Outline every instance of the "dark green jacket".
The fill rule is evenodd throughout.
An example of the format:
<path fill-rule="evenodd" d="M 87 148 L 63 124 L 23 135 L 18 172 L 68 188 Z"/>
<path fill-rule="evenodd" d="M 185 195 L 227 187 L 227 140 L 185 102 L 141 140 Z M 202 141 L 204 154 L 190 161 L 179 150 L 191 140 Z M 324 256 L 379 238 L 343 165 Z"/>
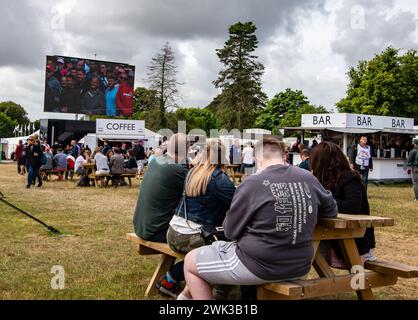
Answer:
<path fill-rule="evenodd" d="M 167 154 L 151 162 L 142 182 L 138 199 L 134 215 L 133 222 L 136 234 L 143 239 L 152 241 L 155 235 L 167 232 L 169 224 L 181 199 L 186 175 L 188 170 L 185 166 L 175 163 Z"/>

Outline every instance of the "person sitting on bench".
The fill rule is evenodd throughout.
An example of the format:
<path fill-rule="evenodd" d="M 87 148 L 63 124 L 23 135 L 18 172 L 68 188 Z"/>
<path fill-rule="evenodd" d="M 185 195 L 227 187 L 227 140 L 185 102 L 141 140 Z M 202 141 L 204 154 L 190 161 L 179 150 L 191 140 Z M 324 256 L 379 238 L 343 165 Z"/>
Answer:
<path fill-rule="evenodd" d="M 127 185 L 123 178 L 121 176 L 124 172 L 124 158 L 122 154 L 120 154 L 119 148 L 114 148 L 114 153 L 111 157 L 109 162 L 110 172 L 112 175 L 112 185 Z"/>
<path fill-rule="evenodd" d="M 84 167 L 89 163 L 90 163 L 90 159 L 91 151 L 87 149 L 82 149 L 80 154 L 81 155 L 77 157 L 75 164 L 75 174 L 79 175 L 81 177 L 78 186 L 82 186 L 83 187 L 88 186 L 90 185 L 88 177 L 86 175 L 88 170 Z"/>
<path fill-rule="evenodd" d="M 134 152 L 133 151 L 132 149 L 127 151 L 128 161 L 125 165 L 124 173 L 127 174 L 132 174 L 136 175 L 138 170 L 138 167 Z"/>
<path fill-rule="evenodd" d="M 59 181 L 63 181 L 64 175 L 63 177 L 63 173 L 67 170 L 67 156 L 64 154 L 62 149 L 60 148 L 57 149 L 57 154 L 54 156 L 53 161 L 53 170 L 59 172 Z"/>
<path fill-rule="evenodd" d="M 53 155 L 50 147 L 46 147 L 45 149 L 45 153 L 44 153 L 47 160 L 45 165 L 42 165 L 40 169 L 41 177 L 43 177 L 43 180 L 47 180 L 48 178 L 46 173 L 45 172 L 45 171 L 49 171 L 53 169 Z"/>
<path fill-rule="evenodd" d="M 94 161 L 96 165 L 97 170 L 95 173 L 96 176 L 104 175 L 108 175 L 110 171 L 109 165 L 108 163 L 108 159 L 102 152 L 100 148 L 101 147 L 96 147 L 95 152 Z"/>
<path fill-rule="evenodd" d="M 134 214 L 133 221 L 135 232 L 139 237 L 145 240 L 154 242 L 167 243 L 167 233 L 170 222 L 181 199 L 184 186 L 184 182 L 188 171 L 185 161 L 188 149 L 187 142 L 187 136 L 183 134 L 176 134 L 171 137 L 168 144 L 167 153 L 151 163 L 143 178 Z M 181 265 L 171 269 L 170 273 L 176 282 L 184 281 L 184 275 L 182 266 Z"/>
<path fill-rule="evenodd" d="M 226 148 L 220 139 L 208 139 L 205 150 L 201 152 L 199 163 L 189 172 L 185 186 L 185 194 L 176 211 L 180 217 L 185 218 L 185 210 L 187 213 L 187 219 L 193 223 L 199 224 L 209 234 L 215 232 L 217 227 L 222 226 L 226 213 L 229 209 L 235 192 L 235 187 L 225 171 L 228 161 L 226 157 Z M 180 234 L 169 228 L 167 235 L 168 243 L 173 250 L 182 253 L 186 253 L 198 247 L 205 245 L 205 240 L 200 236 L 191 236 L 187 234 Z M 175 277 L 169 272 L 162 277 L 156 287 L 163 293 L 176 298 L 180 291 L 180 287 L 178 282 L 178 278 L 183 279 L 183 275 Z M 172 268 L 174 270 L 183 269 L 184 263 L 180 262 Z M 227 291 L 223 288 L 217 288 L 217 294 Z"/>
<path fill-rule="evenodd" d="M 184 269 L 187 286 L 180 296 L 184 299 L 213 300 L 211 284 L 234 285 L 260 285 L 287 280 L 300 279 L 308 274 L 314 257 L 313 236 L 318 217 L 334 218 L 338 215 L 336 203 L 331 193 L 325 190 L 317 179 L 309 172 L 300 168 L 286 165 L 283 156 L 285 151 L 275 137 L 267 136 L 256 144 L 255 155 L 259 172 L 247 178 L 237 189 L 224 223 L 225 236 L 235 242 L 216 242 L 212 245 L 199 248 L 186 255 Z"/>
<path fill-rule="evenodd" d="M 330 142 L 321 142 L 313 151 L 310 161 L 313 173 L 320 181 L 324 188 L 331 191 L 334 198 L 337 202 L 339 213 L 346 214 L 353 214 L 370 215 L 370 209 L 365 185 L 359 172 L 352 169 L 348 160 L 339 146 Z M 363 261 L 376 261 L 375 252 L 376 241 L 373 228 L 368 228 L 364 237 L 356 240 L 356 244 Z M 330 265 L 336 268 L 348 269 L 343 260 L 343 254 L 340 249 L 337 241 L 323 241 L 320 248 Z"/>

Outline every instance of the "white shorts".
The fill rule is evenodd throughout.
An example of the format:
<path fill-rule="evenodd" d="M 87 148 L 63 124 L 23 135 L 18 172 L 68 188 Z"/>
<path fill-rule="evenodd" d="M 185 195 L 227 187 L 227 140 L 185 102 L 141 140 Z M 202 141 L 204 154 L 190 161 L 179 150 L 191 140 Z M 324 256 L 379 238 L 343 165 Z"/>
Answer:
<path fill-rule="evenodd" d="M 237 244 L 234 242 L 224 242 L 220 241 L 212 244 L 212 245 L 199 248 L 197 252 L 197 269 L 200 277 L 210 284 L 229 285 L 262 285 L 272 282 L 270 281 L 264 280 L 251 273 L 242 263 L 236 254 Z"/>

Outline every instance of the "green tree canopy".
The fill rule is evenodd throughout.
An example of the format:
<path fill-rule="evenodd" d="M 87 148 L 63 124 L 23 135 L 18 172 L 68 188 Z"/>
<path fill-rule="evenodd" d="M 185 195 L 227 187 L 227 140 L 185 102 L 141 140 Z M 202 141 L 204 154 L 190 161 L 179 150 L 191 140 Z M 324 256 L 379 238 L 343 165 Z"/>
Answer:
<path fill-rule="evenodd" d="M 258 57 L 253 54 L 257 47 L 258 41 L 255 34 L 256 26 L 251 22 L 242 23 L 238 22 L 229 28 L 229 38 L 225 44 L 224 48 L 217 50 L 217 55 L 224 67 L 219 73 L 219 77 L 214 83 L 215 87 L 222 89 L 222 93 L 218 98 L 218 103 L 213 105 L 215 114 L 219 121 L 221 126 L 228 130 L 236 128 L 241 130 L 253 126 L 254 118 L 254 114 L 265 105 L 266 96 L 261 87 L 262 86 L 261 77 L 264 71 L 264 67 L 261 63 L 257 62 Z"/>
<path fill-rule="evenodd" d="M 277 134 L 279 128 L 284 127 L 299 127 L 301 124 L 301 117 L 303 114 L 322 113 L 327 113 L 326 109 L 321 106 L 318 107 L 311 105 L 308 99 L 301 90 L 293 90 L 289 88 L 277 94 L 270 100 L 268 101 L 267 106 L 259 115 L 256 120 L 255 125 L 257 127 L 272 131 Z"/>
<path fill-rule="evenodd" d="M 176 121 L 186 121 L 186 127 L 187 133 L 194 129 L 200 129 L 204 131 L 209 135 L 211 129 L 217 129 L 217 124 L 216 119 L 213 113 L 207 109 L 193 108 L 184 108 L 176 110 Z"/>
<path fill-rule="evenodd" d="M 139 87 L 135 89 L 134 96 L 134 112 L 146 111 L 159 108 L 159 103 L 158 94 L 156 90 L 151 90 L 143 87 Z"/>
<path fill-rule="evenodd" d="M 21 125 L 25 124 L 26 125 L 30 123 L 30 120 L 28 119 L 26 110 L 20 105 L 16 103 L 11 101 L 6 101 L 8 102 L 0 102 L 0 112 L 4 113 L 6 115 L 17 122 L 17 125 Z"/>
<path fill-rule="evenodd" d="M 0 112 L 0 137 L 5 138 L 13 136 L 13 133 L 14 129 L 17 125 L 17 121 L 13 120 L 6 114 L 2 112 Z"/>
<path fill-rule="evenodd" d="M 337 103 L 337 107 L 340 112 L 367 114 L 415 118 L 415 122 L 418 122 L 418 56 L 416 50 L 410 50 L 403 55 L 399 55 L 399 50 L 389 46 L 383 53 L 376 55 L 371 61 L 360 61 L 357 68 L 351 68 L 348 73 L 349 82 L 346 97 Z"/>

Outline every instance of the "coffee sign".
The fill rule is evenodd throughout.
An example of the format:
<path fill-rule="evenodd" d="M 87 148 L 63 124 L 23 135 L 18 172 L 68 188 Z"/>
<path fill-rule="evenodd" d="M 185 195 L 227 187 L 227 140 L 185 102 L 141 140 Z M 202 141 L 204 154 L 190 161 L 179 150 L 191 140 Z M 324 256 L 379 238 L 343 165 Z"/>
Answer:
<path fill-rule="evenodd" d="M 96 131 L 97 135 L 118 136 L 124 136 L 141 137 L 145 136 L 145 121 L 129 120 L 100 119 L 96 119 Z"/>

